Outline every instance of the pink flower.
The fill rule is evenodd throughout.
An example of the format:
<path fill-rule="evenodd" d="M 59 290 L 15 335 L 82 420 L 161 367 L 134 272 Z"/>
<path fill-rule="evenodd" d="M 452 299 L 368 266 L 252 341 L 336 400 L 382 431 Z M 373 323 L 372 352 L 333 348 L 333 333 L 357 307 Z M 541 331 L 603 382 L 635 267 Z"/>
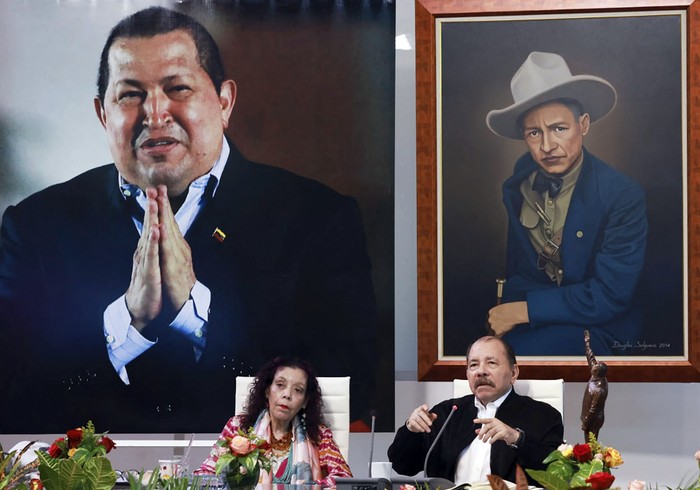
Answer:
<path fill-rule="evenodd" d="M 700 450 L 699 450 L 695 453 L 694 457 L 695 456 L 696 461 L 698 461 L 700 465 Z"/>
<path fill-rule="evenodd" d="M 232 453 L 237 456 L 244 456 L 248 454 L 252 451 L 254 447 L 250 440 L 243 436 L 239 435 L 235 435 L 229 443 L 229 447 Z"/>
<path fill-rule="evenodd" d="M 628 485 L 628 490 L 645 490 L 646 486 L 646 481 L 634 480 Z"/>

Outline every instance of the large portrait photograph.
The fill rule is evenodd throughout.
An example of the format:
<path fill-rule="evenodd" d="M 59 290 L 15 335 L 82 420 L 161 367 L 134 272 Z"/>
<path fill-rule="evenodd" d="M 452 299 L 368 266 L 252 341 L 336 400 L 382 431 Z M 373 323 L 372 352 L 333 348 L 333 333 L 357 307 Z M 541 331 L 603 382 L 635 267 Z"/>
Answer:
<path fill-rule="evenodd" d="M 265 2 L 240 0 L 235 2 L 0 2 L 0 55 L 4 64 L 0 102 L 0 380 L 3 410 L 0 434 L 59 433 L 90 421 L 115 433 L 218 433 L 235 410 L 236 376 L 254 376 L 262 366 L 279 357 L 308 361 L 318 377 L 350 377 L 350 429 L 367 432 L 379 412 L 377 430 L 392 431 L 393 395 L 393 299 L 394 7 L 392 2 Z"/>
<path fill-rule="evenodd" d="M 661 8 L 606 11 L 519 13 L 516 6 L 506 16 L 480 9 L 479 15 L 460 15 L 458 7 L 443 17 L 442 6 L 426 0 L 425 26 L 425 41 L 434 57 L 434 90 L 422 94 L 434 99 L 434 126 L 419 135 L 419 189 L 434 191 L 434 205 L 419 211 L 419 250 L 426 231 L 433 239 L 424 243 L 423 266 L 434 278 L 434 285 L 426 281 L 419 335 L 431 360 L 418 369 L 428 379 L 446 379 L 458 373 L 465 346 L 488 332 L 506 338 L 533 374 L 577 380 L 583 377 L 585 330 L 595 354 L 625 366 L 617 374 L 630 381 L 655 363 L 687 363 L 695 336 L 689 323 L 687 286 L 688 147 L 687 138 L 688 18 L 686 9 Z M 435 145 L 434 154 L 421 159 L 421 150 Z"/>

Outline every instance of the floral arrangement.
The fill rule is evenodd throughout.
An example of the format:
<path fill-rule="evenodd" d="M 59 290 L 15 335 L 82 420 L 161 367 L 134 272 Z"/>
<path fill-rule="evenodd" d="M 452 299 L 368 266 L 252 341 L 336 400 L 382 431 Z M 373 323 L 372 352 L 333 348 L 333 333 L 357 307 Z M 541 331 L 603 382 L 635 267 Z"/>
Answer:
<path fill-rule="evenodd" d="M 548 455 L 543 462 L 548 465 L 546 470 L 536 470 L 526 469 L 527 473 L 547 490 L 564 490 L 581 487 L 589 487 L 595 490 L 605 490 L 610 488 L 615 479 L 610 470 L 624 464 L 620 454 L 615 448 L 602 446 L 590 432 L 589 442 L 585 444 L 577 444 L 573 446 L 569 444 L 562 444 L 559 448 Z"/>
<path fill-rule="evenodd" d="M 217 475 L 223 473 L 230 486 L 255 486 L 258 482 L 260 470 L 270 471 L 271 463 L 267 453 L 270 449 L 269 442 L 257 436 L 251 426 L 246 433 L 241 428 L 236 435 L 219 440 L 216 444 L 216 450 L 218 458 L 215 467 Z"/>
<path fill-rule="evenodd" d="M 81 427 L 67 431 L 65 437 L 61 437 L 55 440 L 46 453 L 42 451 L 37 451 L 40 477 L 43 486 L 51 490 L 72 490 L 76 489 L 93 490 L 112 490 L 116 481 L 116 474 L 106 456 L 116 445 L 105 433 L 96 434 L 93 423 L 89 421 L 85 427 Z"/>

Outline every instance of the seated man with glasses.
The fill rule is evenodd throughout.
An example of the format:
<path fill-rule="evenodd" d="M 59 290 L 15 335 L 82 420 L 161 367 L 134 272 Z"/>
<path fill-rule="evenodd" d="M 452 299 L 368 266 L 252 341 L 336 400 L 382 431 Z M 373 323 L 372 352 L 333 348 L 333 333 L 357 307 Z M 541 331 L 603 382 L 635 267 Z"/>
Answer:
<path fill-rule="evenodd" d="M 486 120 L 489 130 L 502 137 L 524 140 L 529 151 L 515 162 L 514 174 L 503 183 L 503 199 L 508 217 L 506 282 L 501 303 L 489 311 L 489 323 L 494 333 L 506 339 L 520 355 L 580 355 L 584 354 L 583 331 L 589 329 L 593 349 L 603 355 L 615 354 L 615 345 L 637 340 L 641 326 L 640 314 L 631 304 L 643 268 L 647 237 L 646 196 L 638 184 L 591 154 L 583 146 L 583 139 L 592 124 L 609 113 L 615 106 L 617 95 L 612 85 L 602 78 L 590 75 L 572 75 L 564 59 L 557 54 L 532 52 L 511 80 L 514 103 L 506 108 L 489 111 Z"/>

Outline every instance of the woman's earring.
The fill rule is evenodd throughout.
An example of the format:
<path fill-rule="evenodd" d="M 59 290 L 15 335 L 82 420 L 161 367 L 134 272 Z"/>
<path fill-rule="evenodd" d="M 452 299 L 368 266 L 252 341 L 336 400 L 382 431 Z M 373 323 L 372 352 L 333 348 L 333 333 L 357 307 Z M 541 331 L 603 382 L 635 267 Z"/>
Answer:
<path fill-rule="evenodd" d="M 302 408 L 301 413 L 301 423 L 304 430 L 305 432 L 306 430 L 306 415 L 305 410 L 306 409 Z"/>

